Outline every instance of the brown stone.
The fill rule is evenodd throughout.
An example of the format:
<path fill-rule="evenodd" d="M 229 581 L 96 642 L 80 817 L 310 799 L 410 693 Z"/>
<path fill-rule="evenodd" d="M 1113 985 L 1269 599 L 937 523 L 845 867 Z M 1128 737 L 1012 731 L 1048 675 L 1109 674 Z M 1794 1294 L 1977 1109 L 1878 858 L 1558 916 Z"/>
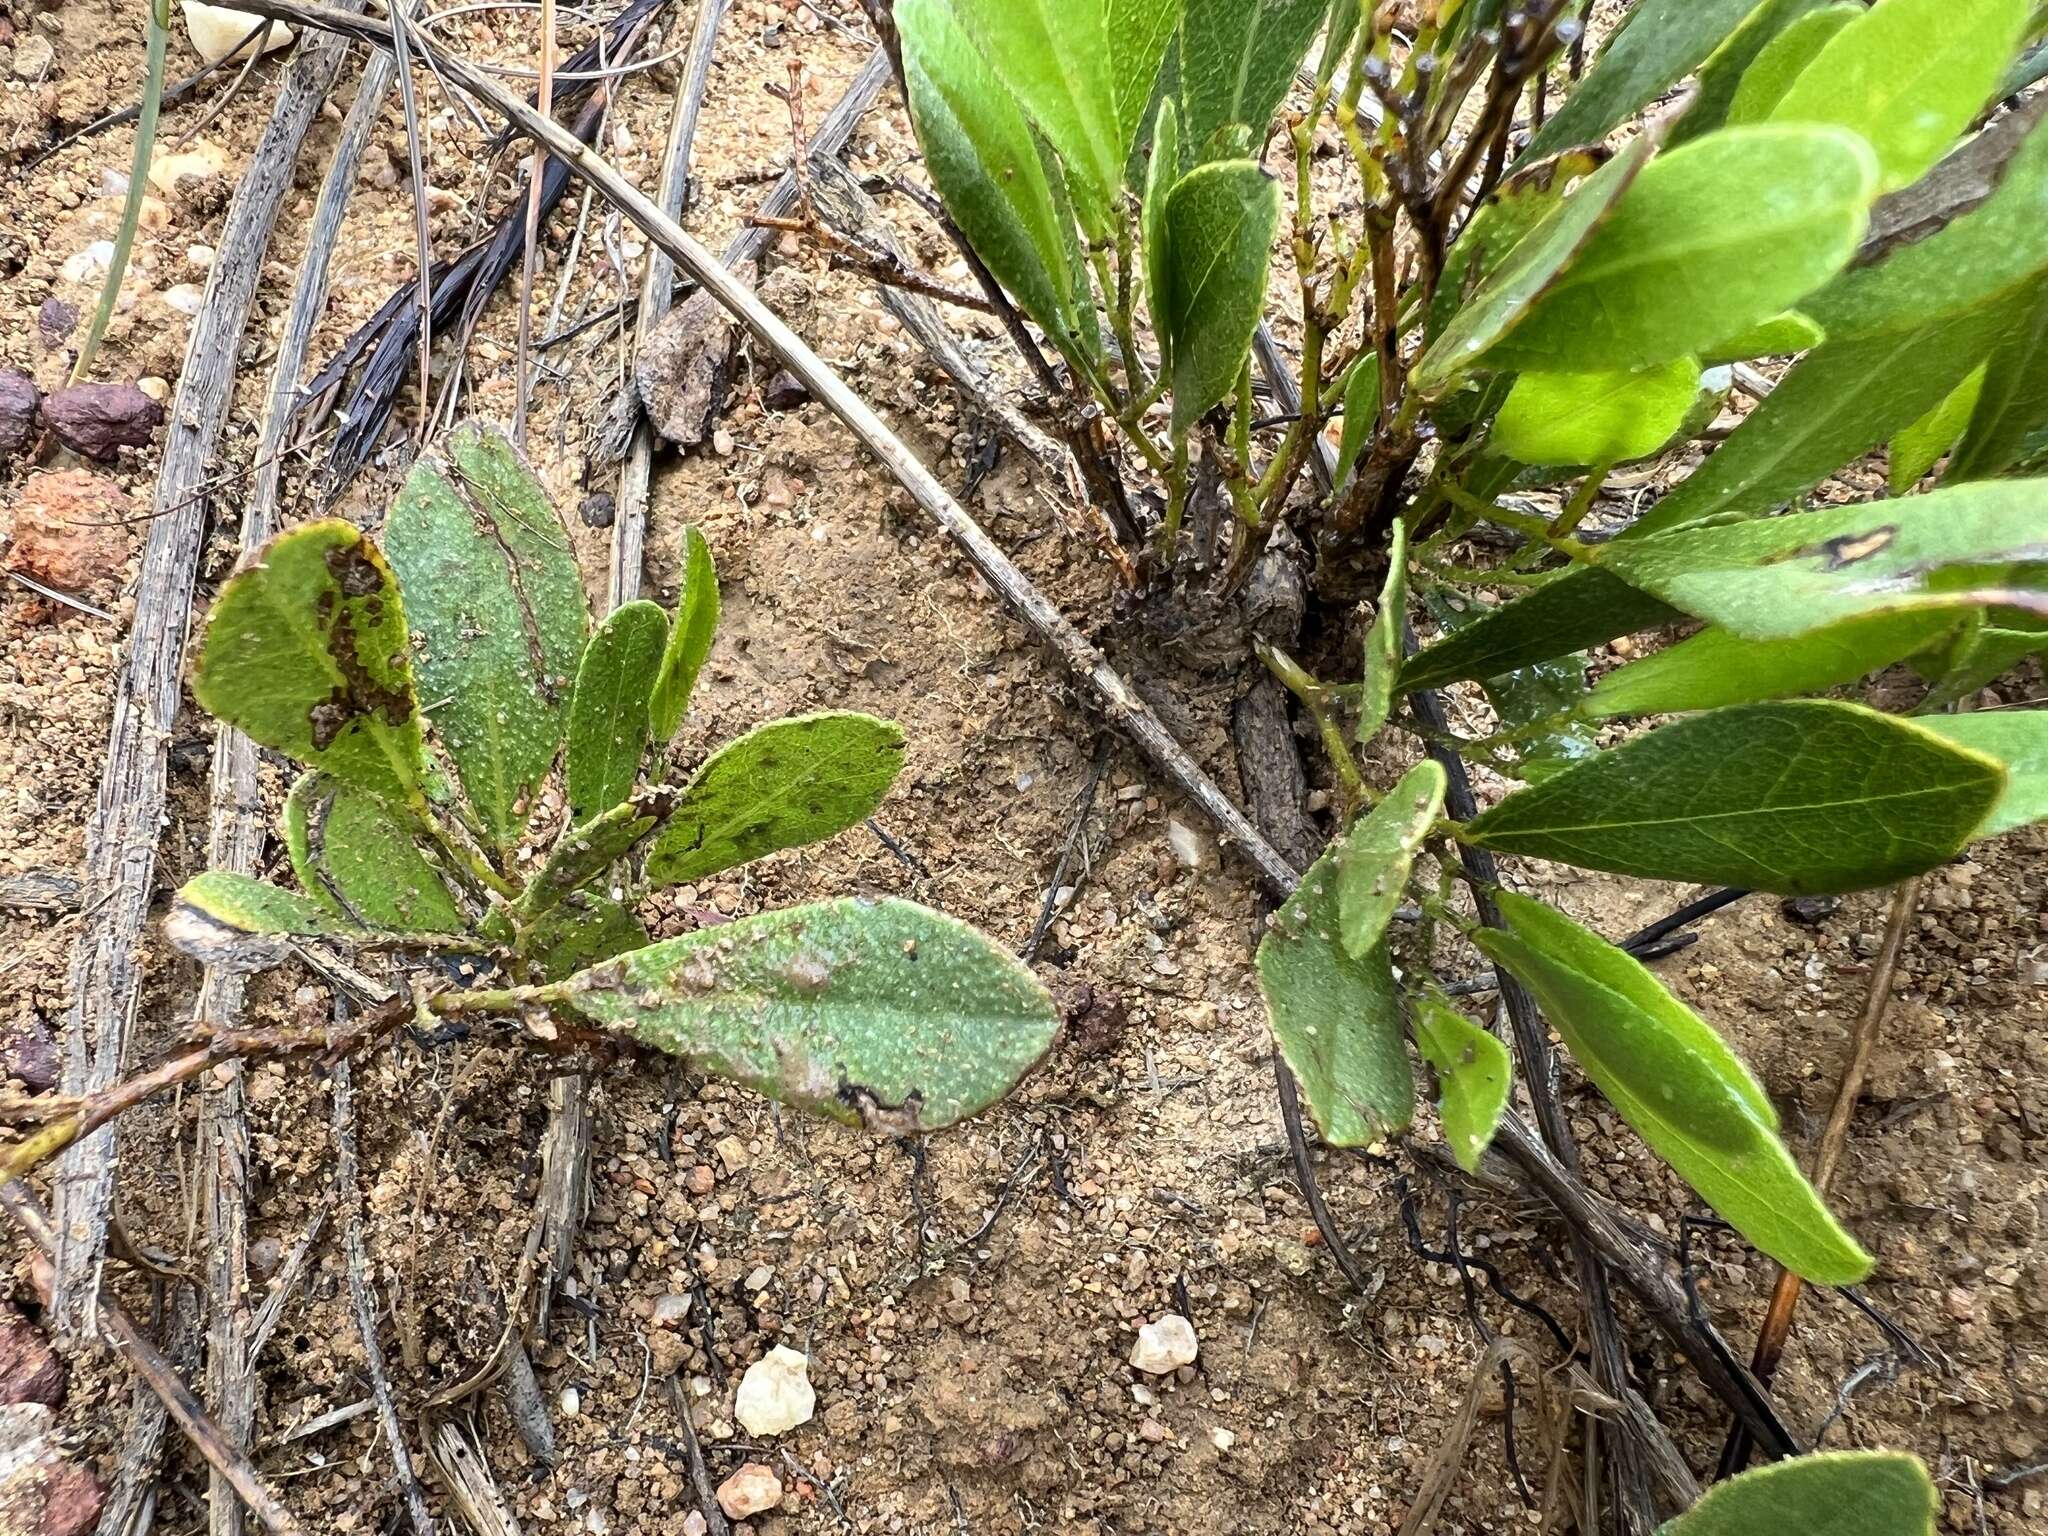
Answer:
<path fill-rule="evenodd" d="M 63 444 L 79 454 L 104 461 L 115 458 L 120 447 L 145 447 L 164 420 L 164 407 L 134 384 L 75 384 L 45 397 L 41 405 L 42 422 Z"/>
<path fill-rule="evenodd" d="M 11 541 L 4 557 L 7 568 L 55 589 L 77 595 L 110 593 L 120 578 L 127 540 L 120 521 L 132 515 L 132 503 L 120 488 L 96 474 L 82 469 L 38 473 L 27 481 L 13 509 Z"/>

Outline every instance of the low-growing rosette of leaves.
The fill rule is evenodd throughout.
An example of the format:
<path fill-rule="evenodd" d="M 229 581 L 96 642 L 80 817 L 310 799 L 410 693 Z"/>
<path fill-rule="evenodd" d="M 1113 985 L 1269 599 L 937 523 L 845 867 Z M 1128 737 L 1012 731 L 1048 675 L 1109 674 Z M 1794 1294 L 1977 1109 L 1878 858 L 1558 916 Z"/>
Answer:
<path fill-rule="evenodd" d="M 440 1013 L 562 1011 L 819 1113 L 897 1135 L 940 1129 L 1001 1099 L 1050 1047 L 1058 1016 L 1030 970 L 969 926 L 907 901 L 837 900 L 784 909 L 651 945 L 634 908 L 649 889 L 705 877 L 855 827 L 878 807 L 902 768 L 903 735 L 894 724 L 845 710 L 768 722 L 714 753 L 682 784 L 665 783 L 666 758 L 713 640 L 718 608 L 715 568 L 701 534 L 685 531 L 683 593 L 674 617 L 649 601 L 624 604 L 592 632 L 574 550 L 541 485 L 499 432 L 468 424 L 416 462 L 387 524 L 391 562 L 352 524 L 323 519 L 277 535 L 228 581 L 212 611 L 194 668 L 194 693 L 221 720 L 306 766 L 286 802 L 283 833 L 298 891 L 220 870 L 198 876 L 179 892 L 166 928 L 175 945 L 213 967 L 247 971 L 285 963 L 300 944 L 463 956 L 480 989 L 434 1000 Z M 511 857 L 559 767 L 567 810 L 538 863 Z"/>

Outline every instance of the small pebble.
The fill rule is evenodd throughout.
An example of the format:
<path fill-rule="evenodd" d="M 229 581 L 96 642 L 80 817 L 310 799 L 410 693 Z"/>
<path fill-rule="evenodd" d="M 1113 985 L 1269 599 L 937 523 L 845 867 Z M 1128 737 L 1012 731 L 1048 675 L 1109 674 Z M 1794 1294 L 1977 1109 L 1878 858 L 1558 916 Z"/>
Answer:
<path fill-rule="evenodd" d="M 575 1386 L 563 1388 L 559 1401 L 561 1411 L 565 1417 L 572 1418 L 579 1416 L 581 1404 L 581 1394 Z"/>
<path fill-rule="evenodd" d="M 780 1344 L 749 1366 L 743 1377 L 735 1399 L 735 1415 L 746 1432 L 757 1435 L 780 1435 L 811 1420 L 815 1407 L 815 1392 L 809 1380 L 807 1356 Z"/>
<path fill-rule="evenodd" d="M 731 1519 L 742 1519 L 773 1508 L 780 1503 L 783 1493 L 782 1484 L 773 1470 L 761 1463 L 749 1462 L 742 1465 L 717 1488 L 716 1497 L 722 1509 Z"/>
<path fill-rule="evenodd" d="M 1155 1375 L 1165 1375 L 1194 1362 L 1199 1352 L 1197 1337 L 1190 1320 L 1177 1314 L 1165 1314 L 1155 1321 L 1141 1326 L 1130 1357 L 1131 1366 Z"/>

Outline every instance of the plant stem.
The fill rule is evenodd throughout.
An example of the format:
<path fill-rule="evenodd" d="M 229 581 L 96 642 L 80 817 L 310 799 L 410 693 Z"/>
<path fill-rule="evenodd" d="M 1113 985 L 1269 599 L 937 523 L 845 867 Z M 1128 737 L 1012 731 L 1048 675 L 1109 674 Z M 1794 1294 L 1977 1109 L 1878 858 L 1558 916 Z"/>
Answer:
<path fill-rule="evenodd" d="M 1354 754 L 1328 707 L 1332 694 L 1280 648 L 1262 640 L 1254 640 L 1255 651 L 1262 663 L 1300 702 L 1312 718 L 1332 766 L 1340 778 L 1346 804 L 1346 821 L 1378 798 L 1364 780 Z"/>
<path fill-rule="evenodd" d="M 155 0 L 148 6 L 145 78 L 129 182 L 122 215 L 100 300 L 70 376 L 74 384 L 86 377 L 111 320 L 128 265 L 146 192 L 163 92 L 169 32 L 169 0 Z"/>
<path fill-rule="evenodd" d="M 1575 495 L 1550 525 L 1545 537 L 1553 543 L 1573 533 L 1589 512 L 1600 490 L 1614 467 L 1613 460 L 1592 465 Z"/>
<path fill-rule="evenodd" d="M 481 853 L 456 835 L 435 812 L 422 796 L 412 809 L 417 821 L 446 856 L 480 885 L 509 903 L 520 895 L 519 887 L 499 873 Z"/>
<path fill-rule="evenodd" d="M 1168 495 L 1165 514 L 1158 536 L 1157 555 L 1163 569 L 1171 566 L 1184 515 L 1189 481 L 1188 448 L 1188 434 L 1184 432 L 1175 435 L 1173 442 L 1173 457 L 1166 473 Z"/>

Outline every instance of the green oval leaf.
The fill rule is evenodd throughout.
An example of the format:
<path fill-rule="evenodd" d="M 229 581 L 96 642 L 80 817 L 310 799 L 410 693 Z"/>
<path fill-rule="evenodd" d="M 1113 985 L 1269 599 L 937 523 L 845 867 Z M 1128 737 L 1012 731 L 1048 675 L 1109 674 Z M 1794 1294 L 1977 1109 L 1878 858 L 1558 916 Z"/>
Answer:
<path fill-rule="evenodd" d="M 1405 519 L 1395 519 L 1388 544 L 1388 570 L 1382 586 L 1377 609 L 1364 641 L 1362 679 L 1356 737 L 1361 742 L 1370 741 L 1380 730 L 1390 714 L 1401 672 L 1408 596 L 1408 537 Z"/>
<path fill-rule="evenodd" d="M 311 897 L 228 871 L 212 870 L 181 886 L 164 921 L 164 936 L 175 949 L 209 967 L 231 973 L 251 973 L 275 967 L 290 957 L 295 939 L 362 937 L 364 931 L 342 921 Z"/>
<path fill-rule="evenodd" d="M 287 845 L 296 877 L 305 891 L 337 917 L 364 927 L 403 931 L 460 933 L 469 927 L 437 864 L 423 853 L 406 818 L 385 800 L 318 770 L 300 777 L 287 798 L 283 819 Z"/>
<path fill-rule="evenodd" d="M 1327 15 L 1328 0 L 1187 0 L 1179 50 L 1181 103 L 1186 139 L 1199 156 L 1220 129 L 1240 124 L 1260 139 Z"/>
<path fill-rule="evenodd" d="M 1729 126 L 1767 121 L 1802 73 L 1840 29 L 1864 15 L 1865 7 L 1854 0 L 1844 0 L 1797 18 L 1765 46 L 1742 76 L 1733 95 L 1727 116 Z"/>
<path fill-rule="evenodd" d="M 1414 1000 L 1410 1012 L 1417 1044 L 1423 1056 L 1438 1075 L 1439 1112 L 1454 1159 L 1469 1173 L 1476 1173 L 1508 1101 L 1512 1078 L 1511 1060 L 1505 1044 L 1433 994 L 1424 994 Z"/>
<path fill-rule="evenodd" d="M 1856 680 L 1926 648 L 1957 623 L 1951 614 L 1904 614 L 1852 620 L 1786 639 L 1752 640 L 1714 626 L 1605 675 L 1591 692 L 1583 711 L 1594 718 L 1688 712 L 1812 693 Z"/>
<path fill-rule="evenodd" d="M 1528 465 L 1601 465 L 1648 456 L 1669 441 L 1684 423 L 1700 391 L 1700 368 L 1691 357 L 1682 357 L 1664 365 L 1636 371 L 1581 373 L 1520 372 L 1493 423 L 1489 443 L 1494 450 Z"/>
<path fill-rule="evenodd" d="M 1938 1491 L 1917 1457 L 1880 1451 L 1816 1452 L 1753 1469 L 1712 1486 L 1687 1512 L 1660 1528 L 1659 1536 L 1891 1536 L 1933 1536 L 1941 1506 Z"/>
<path fill-rule="evenodd" d="M 1380 944 L 1402 897 L 1415 855 L 1441 814 L 1446 785 L 1444 768 L 1431 758 L 1417 763 L 1367 814 L 1359 818 L 1331 850 L 1335 862 L 1340 935 L 1347 953 L 1361 961 Z"/>
<path fill-rule="evenodd" d="M 395 801 L 420 803 L 425 766 L 411 670 L 406 614 L 384 558 L 361 531 L 341 520 L 320 520 L 278 535 L 253 554 L 224 585 L 211 610 L 191 685 L 201 705 L 257 742 Z"/>
<path fill-rule="evenodd" d="M 570 709 L 564 774 L 572 821 L 577 824 L 624 801 L 633 791 L 650 737 L 650 699 L 663 659 L 669 627 L 665 613 L 653 602 L 634 601 L 615 609 L 594 634 L 580 661 Z"/>
<path fill-rule="evenodd" d="M 1464 826 L 1465 840 L 1499 851 L 1655 879 L 1730 885 L 1788 895 L 1832 893 L 1880 885 L 1938 866 L 1964 847 L 2004 789 L 2004 772 L 1994 760 L 1958 748 L 1917 724 L 1846 703 L 1813 700 L 1739 706 L 1691 716 L 1639 736 L 1512 795 Z"/>
<path fill-rule="evenodd" d="M 1667 142 L 1676 145 L 1736 121 L 1730 111 L 1743 81 L 1749 77 L 1760 58 L 1785 32 L 1826 1 L 1822 0 L 1762 0 L 1700 67 L 1693 100 L 1674 127 Z"/>
<path fill-rule="evenodd" d="M 1183 16 L 1183 0 L 1101 0 L 1111 90 L 1119 135 L 1120 164 L 1127 163 L 1141 133 L 1148 109 L 1158 92 L 1164 57 Z"/>
<path fill-rule="evenodd" d="M 1531 139 L 1526 154 L 1539 155 L 1574 144 L 1593 142 L 1659 97 L 1703 62 L 1739 28 L 1758 0 L 1641 0 L 1608 40 L 1585 77 Z"/>
<path fill-rule="evenodd" d="M 1808 350 L 1820 344 L 1825 338 L 1820 328 L 1800 312 L 1791 309 L 1705 348 L 1699 360 L 1708 366 L 1763 357 L 1783 356 Z"/>
<path fill-rule="evenodd" d="M 1483 930 L 1473 936 L 1479 947 L 1531 989 L 1581 1067 L 1634 1129 L 1701 1197 L 1760 1250 L 1815 1284 L 1850 1285 L 1868 1277 L 1873 1261 L 1835 1221 L 1775 1134 L 1776 1114 L 1761 1086 L 1716 1032 L 1670 993 L 1639 961 L 1540 902 L 1503 890 L 1497 897 L 1508 930 Z"/>
<path fill-rule="evenodd" d="M 655 886 L 691 882 L 779 850 L 817 842 L 861 821 L 877 808 L 903 765 L 903 735 L 896 725 L 855 712 L 831 712 L 789 718 L 760 726 L 711 755 L 683 791 L 667 823 L 650 850 L 645 873 Z"/>
<path fill-rule="evenodd" d="M 559 981 L 581 970 L 647 946 L 650 938 L 638 915 L 615 898 L 588 891 L 574 891 L 537 917 L 526 937 L 524 951 L 529 956 L 535 973 L 545 982 Z"/>
<path fill-rule="evenodd" d="M 2048 608 L 2048 481 L 2001 481 L 1956 486 L 1917 496 L 1731 524 L 1691 527 L 1601 546 L 1598 565 L 1685 612 L 1753 639 L 1786 637 L 1850 618 L 1889 612 L 1964 608 L 1996 603 Z"/>
<path fill-rule="evenodd" d="M 1167 194 L 1164 221 L 1167 255 L 1165 323 L 1171 337 L 1172 431 L 1181 434 L 1236 386 L 1262 313 L 1271 246 L 1279 214 L 1279 187 L 1252 161 L 1238 160 L 1201 165 L 1177 181 Z"/>
<path fill-rule="evenodd" d="M 1413 1116 L 1414 1080 L 1405 1049 L 1401 1007 L 1385 939 L 1360 960 L 1347 953 L 1341 941 L 1337 890 L 1340 878 L 1334 853 L 1327 853 L 1309 869 L 1292 897 L 1273 917 L 1256 953 L 1256 968 L 1272 1034 L 1324 1140 L 1335 1146 L 1365 1146 L 1407 1127 Z"/>
<path fill-rule="evenodd" d="M 541 871 L 533 878 L 519 899 L 520 911 L 530 915 L 547 912 L 571 892 L 591 882 L 634 851 L 664 823 L 678 802 L 678 793 L 670 787 L 648 787 L 585 822 L 564 832 Z M 624 896 L 623 887 L 613 891 L 613 896 Z"/>
<path fill-rule="evenodd" d="M 1455 379 L 1481 361 L 1523 318 L 1589 240 L 1648 161 L 1654 145 L 1645 135 L 1627 145 L 1510 246 L 1472 292 L 1413 369 L 1412 383 L 1426 395 L 1438 395 Z"/>
<path fill-rule="evenodd" d="M 1659 156 L 1643 169 L 1607 219 L 1486 358 L 1490 367 L 1590 370 L 1643 368 L 1700 351 L 1790 308 L 1842 269 L 1861 243 L 1876 185 L 1876 163 L 1862 139 L 1839 128 L 1771 125 L 1720 130 Z"/>
<path fill-rule="evenodd" d="M 1447 253 L 1429 312 L 1427 334 L 1433 341 L 1488 273 L 1500 266 L 1512 249 L 1562 203 L 1569 189 L 1599 168 L 1606 158 L 1604 151 L 1580 148 L 1517 169 L 1496 188 L 1471 216 Z"/>
<path fill-rule="evenodd" d="M 1434 687 L 1450 681 L 1483 679 L 1683 617 L 1678 610 L 1598 567 L 1576 565 L 1511 601 L 1503 603 L 1408 659 L 1398 683 L 1402 692 Z"/>
<path fill-rule="evenodd" d="M 969 926 L 910 902 L 854 898 L 776 911 L 654 944 L 578 974 L 552 990 L 554 1000 L 605 1026 L 788 1104 L 891 1135 L 917 1134 L 949 1126 L 998 1102 L 1048 1050 L 1059 1024 L 1051 999 L 1028 970 Z"/>
<path fill-rule="evenodd" d="M 695 525 L 685 525 L 683 532 L 683 578 L 677 606 L 649 703 L 650 730 L 657 747 L 673 739 L 685 716 L 699 674 L 713 644 L 720 611 L 720 600 L 716 571 L 707 541 Z"/>
<path fill-rule="evenodd" d="M 1955 444 L 1967 428 L 1983 387 L 1988 363 L 1977 366 L 1939 405 L 1915 422 L 1899 431 L 1891 440 L 1886 485 L 1895 496 L 1907 495 Z"/>
<path fill-rule="evenodd" d="M 384 542 L 407 602 L 425 708 L 466 797 L 490 837 L 502 851 L 516 843 L 563 740 L 570 694 L 588 627 L 587 605 L 574 553 L 542 487 L 506 438 L 494 429 L 467 423 L 449 434 L 441 452 L 420 455 L 389 514 Z"/>
<path fill-rule="evenodd" d="M 1070 308 L 1075 276 L 1068 268 L 1066 226 L 1024 116 L 942 0 L 902 0 L 894 9 L 911 114 L 931 180 L 955 222 L 1004 288 L 1059 343 L 1073 344 L 1079 332 Z"/>
<path fill-rule="evenodd" d="M 2048 423 L 2048 276 L 2035 280 L 2007 301 L 2013 321 L 1986 358 L 1981 386 L 1971 400 L 1967 424 L 1954 446 L 1943 476 L 1944 483 L 1952 484 L 1999 475 L 2024 456 L 2035 433 Z"/>
<path fill-rule="evenodd" d="M 1773 121 L 1835 125 L 1857 133 L 1876 149 L 1886 192 L 1914 182 L 1941 157 L 1994 93 L 2030 19 L 2030 0 L 1880 0 L 1830 38 L 1774 108 Z"/>
<path fill-rule="evenodd" d="M 1163 367 L 1170 370 L 1172 358 L 1172 336 L 1167 320 L 1171 289 L 1171 265 L 1166 218 L 1166 198 L 1180 174 L 1180 148 L 1177 110 L 1171 96 L 1162 98 L 1155 121 L 1153 139 L 1147 163 L 1141 211 L 1141 237 L 1147 285 L 1147 302 L 1151 310 Z"/>
<path fill-rule="evenodd" d="M 1348 480 L 1360 456 L 1378 425 L 1382 392 L 1379 354 L 1372 350 L 1364 350 L 1354 361 L 1347 372 L 1341 407 L 1342 422 L 1339 445 L 1333 470 L 1333 482 L 1340 490 Z"/>
<path fill-rule="evenodd" d="M 1998 761 L 2006 770 L 2005 790 L 1974 833 L 1974 838 L 1989 838 L 2048 817 L 2048 711 L 2033 709 L 1919 717 L 1919 723 L 1945 739 Z"/>

